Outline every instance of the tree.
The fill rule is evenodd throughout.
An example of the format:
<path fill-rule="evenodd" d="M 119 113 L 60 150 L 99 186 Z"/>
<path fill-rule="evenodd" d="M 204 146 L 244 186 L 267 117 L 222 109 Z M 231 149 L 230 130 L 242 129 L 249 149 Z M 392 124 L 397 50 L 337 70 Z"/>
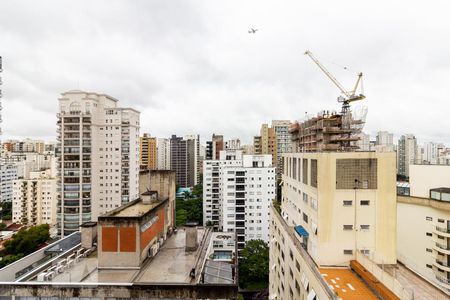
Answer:
<path fill-rule="evenodd" d="M 177 209 L 176 214 L 176 226 L 181 226 L 185 225 L 187 218 L 186 210 L 184 209 Z"/>
<path fill-rule="evenodd" d="M 4 246 L 5 250 L 4 251 L 6 255 L 0 262 L 0 267 L 3 267 L 33 252 L 37 250 L 39 246 L 46 242 L 50 238 L 49 231 L 49 224 L 42 224 L 44 225 L 35 226 L 28 229 L 22 229 L 18 232 L 9 240 L 5 241 Z"/>
<path fill-rule="evenodd" d="M 0 222 L 0 230 L 4 230 L 7 226 L 6 224 L 2 222 L 1 224 Z"/>
<path fill-rule="evenodd" d="M 249 240 L 241 252 L 241 256 L 239 260 L 239 284 L 241 288 L 264 288 L 268 286 L 269 276 L 269 246 L 262 240 Z"/>

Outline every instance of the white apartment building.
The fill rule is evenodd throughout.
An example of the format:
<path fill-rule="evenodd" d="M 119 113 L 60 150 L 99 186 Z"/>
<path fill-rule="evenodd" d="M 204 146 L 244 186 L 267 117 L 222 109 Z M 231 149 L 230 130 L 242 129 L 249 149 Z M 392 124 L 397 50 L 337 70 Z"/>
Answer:
<path fill-rule="evenodd" d="M 410 196 L 398 196 L 397 207 L 397 236 L 398 260 L 412 270 L 446 292 L 450 297 L 450 165 L 410 165 Z"/>
<path fill-rule="evenodd" d="M 277 155 L 277 171 L 280 175 L 283 171 L 281 168 L 283 167 L 282 160 L 282 154 L 287 153 L 292 153 L 292 144 L 291 137 L 289 133 L 289 126 L 291 125 L 291 121 L 287 120 L 272 120 L 272 127 L 274 131 L 276 137 Z"/>
<path fill-rule="evenodd" d="M 17 175 L 17 166 L 14 164 L 10 163 L 0 162 L 0 202 L 10 202 L 12 201 L 13 189 L 13 182 L 18 178 Z"/>
<path fill-rule="evenodd" d="M 158 138 L 157 141 L 157 168 L 160 170 L 170 170 L 170 139 L 164 138 Z"/>
<path fill-rule="evenodd" d="M 220 159 L 204 161 L 203 176 L 203 188 L 204 204 L 203 209 L 204 225 L 212 223 L 215 229 L 224 232 L 236 232 L 238 248 L 243 249 L 246 241 L 254 239 L 261 239 L 268 242 L 269 236 L 270 205 L 276 196 L 276 176 L 275 169 L 272 165 L 272 159 L 270 155 L 243 155 L 241 150 L 226 150 L 220 152 Z"/>
<path fill-rule="evenodd" d="M 398 142 L 397 161 L 397 166 L 398 170 L 397 173 L 404 176 L 409 177 L 409 165 L 415 163 L 418 155 L 417 146 L 417 141 L 413 134 L 408 134 L 406 135 L 402 135 Z"/>
<path fill-rule="evenodd" d="M 30 179 L 30 173 L 43 170 L 50 169 L 53 175 L 56 175 L 56 158 L 54 154 L 50 153 L 24 152 L 8 152 L 3 159 L 4 162 L 13 164 L 17 166 L 17 177 L 21 179 Z"/>
<path fill-rule="evenodd" d="M 58 149 L 57 154 L 60 160 L 58 166 L 60 191 L 58 203 L 58 215 L 59 231 L 60 235 L 66 235 L 78 230 L 80 224 L 87 221 L 96 220 L 99 215 L 105 213 L 139 197 L 138 187 L 139 169 L 139 112 L 131 108 L 121 108 L 117 105 L 118 100 L 108 95 L 75 90 L 63 93 L 59 99 L 58 130 Z"/>
<path fill-rule="evenodd" d="M 376 140 L 376 145 L 389 146 L 393 146 L 393 134 L 386 131 L 380 131 L 377 133 Z"/>
<path fill-rule="evenodd" d="M 56 179 L 49 168 L 48 170 L 35 172 L 31 172 L 29 179 L 19 179 L 14 181 L 13 186 L 12 220 L 15 223 L 23 224 L 28 226 L 32 226 L 44 224 L 48 224 L 52 226 L 56 225 L 57 196 L 56 189 Z"/>
<path fill-rule="evenodd" d="M 372 271 L 388 277 L 377 265 L 382 264 L 396 264 L 396 186 L 395 153 L 359 152 L 312 152 L 284 154 L 284 172 L 282 176 L 282 202 L 279 208 L 273 207 L 271 213 L 269 299 L 378 299 L 373 293 L 350 268 L 352 262 L 357 262 Z"/>
<path fill-rule="evenodd" d="M 369 134 L 361 133 L 359 137 L 361 138 L 357 141 L 357 146 L 359 147 L 358 151 L 370 151 L 371 149 L 370 140 L 370 136 Z"/>

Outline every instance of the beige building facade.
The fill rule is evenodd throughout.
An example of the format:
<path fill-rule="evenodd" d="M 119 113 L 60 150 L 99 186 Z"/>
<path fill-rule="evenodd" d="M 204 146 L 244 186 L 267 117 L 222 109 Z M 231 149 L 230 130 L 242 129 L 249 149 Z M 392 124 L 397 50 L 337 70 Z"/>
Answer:
<path fill-rule="evenodd" d="M 51 173 L 50 168 L 49 170 L 38 172 L 30 172 L 30 179 L 18 179 L 13 182 L 12 220 L 15 223 L 23 224 L 28 226 L 32 226 L 44 224 L 48 224 L 52 226 L 56 225 L 57 196 L 56 191 L 56 178 Z"/>
<path fill-rule="evenodd" d="M 450 296 L 450 166 L 432 165 L 410 165 L 410 196 L 398 196 L 397 207 L 398 214 L 397 225 L 397 234 L 398 260 L 406 266 L 445 292 Z"/>

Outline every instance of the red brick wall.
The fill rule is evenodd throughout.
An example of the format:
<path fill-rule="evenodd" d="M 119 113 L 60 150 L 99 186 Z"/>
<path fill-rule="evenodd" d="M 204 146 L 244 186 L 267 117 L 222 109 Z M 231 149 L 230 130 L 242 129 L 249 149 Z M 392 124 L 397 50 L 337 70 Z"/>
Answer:
<path fill-rule="evenodd" d="M 120 252 L 135 252 L 136 250 L 136 228 L 134 227 L 121 227 L 120 230 Z"/>
<path fill-rule="evenodd" d="M 159 218 L 152 226 L 145 231 L 140 234 L 140 244 L 141 252 L 150 242 L 150 241 L 154 239 L 158 234 L 163 232 L 164 230 L 164 224 L 165 220 L 164 211 L 164 206 L 161 206 L 157 212 L 157 214 Z"/>
<path fill-rule="evenodd" d="M 102 227 L 102 251 L 107 252 L 117 252 L 118 250 L 118 228 L 116 227 Z"/>

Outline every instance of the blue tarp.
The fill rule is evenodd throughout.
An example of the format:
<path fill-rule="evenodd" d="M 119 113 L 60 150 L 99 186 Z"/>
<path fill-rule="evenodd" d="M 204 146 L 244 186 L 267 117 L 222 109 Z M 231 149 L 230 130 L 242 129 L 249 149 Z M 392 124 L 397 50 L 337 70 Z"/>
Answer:
<path fill-rule="evenodd" d="M 295 230 L 300 236 L 304 236 L 308 237 L 309 235 L 309 233 L 305 230 L 303 226 L 299 225 L 297 226 L 295 226 Z"/>

